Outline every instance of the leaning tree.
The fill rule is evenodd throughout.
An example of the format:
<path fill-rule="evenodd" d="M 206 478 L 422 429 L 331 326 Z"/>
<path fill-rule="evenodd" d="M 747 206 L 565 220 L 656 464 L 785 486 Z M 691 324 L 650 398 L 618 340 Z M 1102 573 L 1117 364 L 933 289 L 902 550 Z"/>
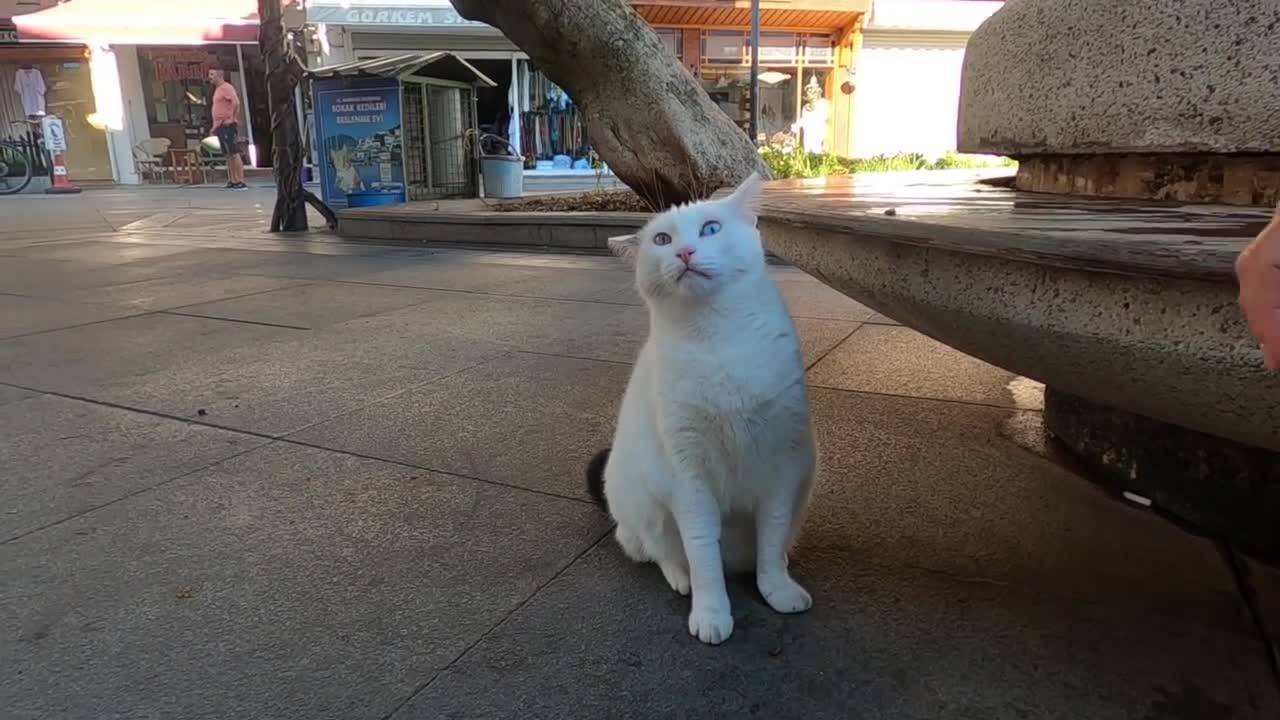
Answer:
<path fill-rule="evenodd" d="M 737 183 L 753 171 L 768 175 L 752 141 L 707 96 L 696 79 L 669 53 L 656 33 L 622 0 L 450 0 L 459 13 L 467 18 L 493 25 L 520 47 L 549 79 L 564 89 L 582 112 L 594 148 L 618 178 L 656 209 L 704 197 L 717 189 Z"/>
<path fill-rule="evenodd" d="M 306 205 L 310 204 L 325 217 L 330 228 L 336 227 L 336 216 L 318 197 L 304 188 L 302 178 L 304 147 L 297 114 L 296 89 L 305 72 L 305 67 L 288 41 L 283 22 L 281 0 L 258 0 L 260 24 L 259 45 L 265 70 L 272 132 L 272 164 L 277 193 L 270 224 L 271 232 L 308 230 Z"/>

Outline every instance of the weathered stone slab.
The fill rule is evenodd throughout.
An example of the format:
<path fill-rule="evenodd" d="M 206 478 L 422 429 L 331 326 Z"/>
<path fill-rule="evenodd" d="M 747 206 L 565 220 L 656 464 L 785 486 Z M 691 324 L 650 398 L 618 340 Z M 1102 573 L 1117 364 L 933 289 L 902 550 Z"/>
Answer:
<path fill-rule="evenodd" d="M 1170 155 L 1040 155 L 1020 158 L 1016 183 L 1018 189 L 1033 192 L 1105 197 L 1131 198 L 1268 207 L 1275 207 L 1280 200 L 1280 155 L 1236 156 L 1193 154 Z"/>
<path fill-rule="evenodd" d="M 959 149 L 1010 155 L 1140 153 L 1272 153 L 1280 151 L 1280 96 L 1274 90 L 1280 79 L 1280 46 L 1273 40 L 1280 29 L 1280 5 L 1272 0 L 1152 0 L 1145 2 L 1118 2 L 1114 0 L 1010 0 L 971 36 L 966 53 L 959 112 Z"/>
<path fill-rule="evenodd" d="M 1237 253 L 1270 216 L 1266 211 L 1038 197 L 995 187 L 865 183 L 852 179 L 830 179 L 819 183 L 776 183 L 766 196 L 760 226 L 769 249 L 856 300 L 969 355 L 1090 400 L 1249 445 L 1280 451 L 1280 376 L 1268 374 L 1236 306 L 1232 264 Z"/>
<path fill-rule="evenodd" d="M 348 719 L 386 717 L 430 677 L 443 669 L 607 531 L 607 518 L 590 505 L 313 449 L 275 444 L 0 547 L 0 569 L 6 600 L 0 607 L 0 702 L 5 720 L 52 717 Z"/>
<path fill-rule="evenodd" d="M 934 247 L 977 255 L 1090 271 L 1227 281 L 1233 276 L 1233 263 L 1240 250 L 1272 218 L 1269 210 L 1167 203 L 1107 201 L 1016 192 L 989 184 L 936 180 L 923 174 L 894 181 L 851 176 L 775 182 L 766 190 L 764 218 L 772 225 L 785 224 L 924 248 Z"/>
<path fill-rule="evenodd" d="M 435 210 L 427 203 L 408 203 L 384 208 L 352 209 L 340 211 L 338 234 L 347 239 L 414 244 L 433 244 L 475 246 L 531 246 L 578 250 L 607 251 L 606 238 L 638 229 L 650 217 L 643 213 L 597 212 L 496 212 L 492 211 L 454 212 Z"/>
<path fill-rule="evenodd" d="M 1278 707 L 1265 656 L 1212 542 L 1192 537 L 1141 511 L 1113 503 L 1063 469 L 1015 445 L 997 432 L 1008 411 L 957 404 L 817 391 L 813 400 L 822 466 L 812 510 L 792 559 L 793 572 L 814 594 L 815 606 L 808 614 L 783 616 L 769 610 L 748 578 L 730 579 L 736 632 L 728 642 L 714 649 L 703 646 L 684 631 L 690 601 L 669 591 L 656 568 L 627 561 L 611 538 L 589 552 L 413 697 L 396 718 L 731 718 L 1042 720 L 1053 719 L 1270 720 Z"/>

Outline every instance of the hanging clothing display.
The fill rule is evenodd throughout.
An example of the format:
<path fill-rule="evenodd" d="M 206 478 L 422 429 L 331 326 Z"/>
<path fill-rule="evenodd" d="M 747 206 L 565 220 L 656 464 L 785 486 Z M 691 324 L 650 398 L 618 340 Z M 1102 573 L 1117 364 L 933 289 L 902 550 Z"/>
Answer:
<path fill-rule="evenodd" d="M 16 71 L 13 88 L 20 97 L 24 113 L 28 116 L 37 116 L 45 114 L 45 96 L 47 89 L 42 73 L 38 69 L 27 67 Z"/>
<path fill-rule="evenodd" d="M 588 135 L 579 110 L 564 90 L 548 80 L 542 73 L 535 71 L 530 72 L 522 67 L 518 99 L 521 110 L 518 135 L 521 142 L 521 152 L 525 157 L 540 160 L 552 160 L 558 156 L 567 156 L 572 163 L 581 160 L 589 163 L 591 150 Z"/>

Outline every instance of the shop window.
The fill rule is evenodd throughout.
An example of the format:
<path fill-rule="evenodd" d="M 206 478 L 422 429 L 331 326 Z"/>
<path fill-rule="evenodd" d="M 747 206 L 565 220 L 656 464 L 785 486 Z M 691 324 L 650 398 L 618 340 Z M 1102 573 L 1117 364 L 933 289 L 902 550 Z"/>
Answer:
<path fill-rule="evenodd" d="M 570 161 L 591 161 L 591 148 L 586 126 L 576 106 L 565 92 L 539 71 L 530 66 L 520 84 L 526 91 L 525 100 L 527 109 L 521 113 L 521 124 L 522 152 L 527 159 L 534 161 L 554 160 L 557 156 L 569 157 Z"/>
<path fill-rule="evenodd" d="M 803 59 L 806 65 L 834 66 L 836 61 L 835 38 L 829 35 L 816 35 L 808 34 L 801 37 Z"/>
<path fill-rule="evenodd" d="M 748 64 L 750 60 L 750 37 L 748 33 L 733 31 L 704 31 L 703 36 L 703 62 L 710 64 L 730 64 L 735 65 Z M 799 37 L 795 33 L 765 32 L 760 35 L 760 48 L 759 57 L 761 65 L 796 65 L 800 54 Z"/>
<path fill-rule="evenodd" d="M 748 38 L 746 34 L 741 32 L 719 31 L 704 31 L 702 37 L 702 57 L 704 62 L 710 64 L 730 64 L 737 65 L 743 63 L 744 59 L 748 58 L 747 47 Z"/>
<path fill-rule="evenodd" d="M 828 100 L 830 68 L 812 68 L 792 66 L 762 66 L 760 76 L 760 118 L 759 131 L 767 144 L 785 147 L 802 146 L 814 152 L 824 149 L 827 127 L 830 121 Z M 700 80 L 704 89 L 721 110 L 746 132 L 750 125 L 750 69 L 748 67 L 703 66 Z"/>
<path fill-rule="evenodd" d="M 210 69 L 222 69 L 239 92 L 239 63 L 233 45 L 198 47 L 184 46 L 140 48 L 138 52 L 144 99 L 152 137 L 167 137 L 175 147 L 188 146 L 189 141 L 197 143 L 207 135 L 212 124 L 209 103 L 213 91 L 207 76 Z M 247 99 L 241 98 L 242 108 Z"/>
<path fill-rule="evenodd" d="M 797 36 L 793 33 L 762 33 L 760 37 L 760 44 L 759 59 L 761 64 L 795 64 L 797 60 Z M 749 38 L 747 42 L 749 60 Z"/>
<path fill-rule="evenodd" d="M 683 61 L 683 34 L 681 30 L 665 28 L 660 28 L 655 30 L 663 43 L 672 54 L 679 60 Z"/>
<path fill-rule="evenodd" d="M 796 119 L 796 95 L 798 68 L 782 66 L 778 67 L 761 67 L 760 84 L 760 132 L 768 138 L 778 134 L 788 132 Z M 750 80 L 749 69 L 744 67 L 705 67 L 700 75 L 703 87 L 711 98 L 738 126 L 747 132 L 750 122 Z"/>
<path fill-rule="evenodd" d="M 0 49 L 0 80 L 7 88 L 0 90 L 0 138 L 18 141 L 34 139 L 36 133 L 33 125 L 28 122 L 28 111 L 49 113 L 61 117 L 68 146 L 65 161 L 72 180 L 111 180 L 113 176 L 105 133 L 88 121 L 95 111 L 89 64 L 84 48 L 46 48 L 10 47 Z M 19 71 L 38 75 L 45 87 L 43 102 L 35 107 L 28 107 L 19 94 L 11 90 Z"/>

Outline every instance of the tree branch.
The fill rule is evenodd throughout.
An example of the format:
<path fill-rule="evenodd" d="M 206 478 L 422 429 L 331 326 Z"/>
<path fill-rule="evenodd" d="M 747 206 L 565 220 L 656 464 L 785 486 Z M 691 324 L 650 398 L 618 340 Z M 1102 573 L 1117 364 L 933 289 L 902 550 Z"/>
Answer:
<path fill-rule="evenodd" d="M 656 34 L 624 0 L 450 0 L 464 18 L 492 24 L 529 55 L 535 66 L 570 95 L 585 122 L 592 146 L 618 178 L 655 208 L 701 198 L 720 188 L 736 184 L 753 171 L 769 177 L 752 140 L 716 105 L 689 71 L 674 58 Z"/>
<path fill-rule="evenodd" d="M 328 228 L 332 230 L 336 230 L 338 226 L 338 220 L 333 210 L 323 202 L 323 200 L 310 191 L 303 189 L 303 196 L 305 201 L 325 218 Z"/>

